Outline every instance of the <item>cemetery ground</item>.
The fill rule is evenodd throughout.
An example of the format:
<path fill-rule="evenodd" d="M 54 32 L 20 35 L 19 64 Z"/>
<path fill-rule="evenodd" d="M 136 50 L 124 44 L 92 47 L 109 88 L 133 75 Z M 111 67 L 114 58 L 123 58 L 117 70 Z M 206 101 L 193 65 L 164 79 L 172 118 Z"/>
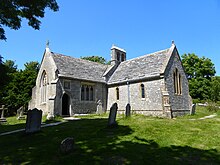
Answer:
<path fill-rule="evenodd" d="M 26 135 L 24 132 L 15 133 L 10 135 L 0 136 L 0 164 L 214 164 L 220 164 L 220 111 L 216 112 L 217 116 L 206 119 L 199 119 L 205 116 L 211 115 L 215 112 L 208 112 L 205 108 L 197 107 L 196 115 L 192 116 L 179 117 L 175 119 L 164 119 L 152 117 L 148 117 L 141 115 L 133 115 L 129 118 L 125 118 L 123 115 L 118 115 L 117 120 L 118 126 L 111 128 L 107 127 L 108 119 L 108 115 L 98 115 L 80 116 L 81 120 L 77 120 L 66 122 L 56 126 L 42 128 L 40 132 Z M 24 121 L 19 121 L 12 117 L 7 119 L 7 124 L 0 125 L 0 133 L 24 127 Z M 67 137 L 73 137 L 75 142 L 73 151 L 67 154 L 60 153 L 60 142 Z M 58 121 L 62 120 L 60 117 Z M 45 118 L 42 120 L 45 122 Z"/>

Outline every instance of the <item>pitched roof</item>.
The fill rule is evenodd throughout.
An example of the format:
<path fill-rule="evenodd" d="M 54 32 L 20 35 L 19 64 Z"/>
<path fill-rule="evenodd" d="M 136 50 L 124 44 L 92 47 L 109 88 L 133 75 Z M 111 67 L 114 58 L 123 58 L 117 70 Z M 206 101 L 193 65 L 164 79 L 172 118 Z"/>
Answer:
<path fill-rule="evenodd" d="M 171 48 L 160 51 L 150 54 L 149 54 L 136 58 L 122 62 L 120 64 L 114 73 L 111 77 L 108 82 L 108 84 L 115 84 L 123 82 L 136 80 L 158 76 L 160 76 L 160 74 L 163 74 L 165 70 L 175 45 L 172 45 Z"/>
<path fill-rule="evenodd" d="M 109 79 L 105 79 L 105 77 L 108 73 L 114 66 L 101 64 L 99 63 L 93 62 L 86 60 L 63 55 L 54 53 L 51 52 L 55 63 L 59 72 L 59 76 L 62 77 L 78 79 L 88 81 L 100 82 L 109 84 L 109 85 L 113 84 L 122 83 L 126 82 L 127 80 L 132 81 L 156 77 L 158 77 L 165 72 L 166 67 L 174 49 L 176 48 L 174 43 L 170 48 L 153 53 L 142 56 L 129 60 L 121 62 L 116 69 Z"/>
<path fill-rule="evenodd" d="M 107 68 L 107 66 L 105 65 L 90 61 L 77 58 L 74 58 L 69 56 L 65 56 L 60 54 L 52 53 L 52 56 L 57 67 L 59 72 L 59 75 L 62 77 L 78 79 L 92 81 L 97 82 L 101 82 L 105 83 L 106 82 L 103 76 L 103 75 Z"/>

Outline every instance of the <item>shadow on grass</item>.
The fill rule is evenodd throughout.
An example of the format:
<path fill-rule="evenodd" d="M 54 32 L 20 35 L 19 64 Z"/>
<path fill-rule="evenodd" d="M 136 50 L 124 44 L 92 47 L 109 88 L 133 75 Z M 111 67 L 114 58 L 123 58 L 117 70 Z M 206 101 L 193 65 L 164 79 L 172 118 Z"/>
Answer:
<path fill-rule="evenodd" d="M 19 129 L 24 129 L 25 127 L 25 123 L 19 123 L 12 125 L 11 125 L 6 122 L 7 123 L 1 123 L 0 126 L 0 133 L 3 133 L 13 131 Z"/>
<path fill-rule="evenodd" d="M 203 150 L 197 149 L 187 146 L 178 146 L 160 147 L 154 140 L 148 139 L 144 139 L 134 136 L 134 131 L 128 126 L 120 125 L 115 128 L 107 128 L 107 119 L 84 119 L 82 120 L 68 122 L 57 126 L 45 128 L 39 133 L 28 135 L 21 133 L 0 137 L 1 148 L 0 153 L 0 164 L 76 164 L 219 164 L 220 162 L 218 152 L 215 150 Z M 73 137 L 75 140 L 75 147 L 74 151 L 68 154 L 61 154 L 59 148 L 60 142 L 67 137 Z"/>

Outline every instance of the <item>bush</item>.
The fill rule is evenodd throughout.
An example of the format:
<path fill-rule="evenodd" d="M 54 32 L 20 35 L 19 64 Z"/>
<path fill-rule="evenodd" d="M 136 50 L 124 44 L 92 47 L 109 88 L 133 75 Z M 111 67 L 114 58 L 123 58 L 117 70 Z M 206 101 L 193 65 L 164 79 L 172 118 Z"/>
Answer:
<path fill-rule="evenodd" d="M 193 99 L 193 104 L 200 103 L 201 102 L 200 99 Z"/>
<path fill-rule="evenodd" d="M 208 103 L 207 110 L 211 112 L 216 112 L 220 110 L 219 106 L 215 103 Z"/>

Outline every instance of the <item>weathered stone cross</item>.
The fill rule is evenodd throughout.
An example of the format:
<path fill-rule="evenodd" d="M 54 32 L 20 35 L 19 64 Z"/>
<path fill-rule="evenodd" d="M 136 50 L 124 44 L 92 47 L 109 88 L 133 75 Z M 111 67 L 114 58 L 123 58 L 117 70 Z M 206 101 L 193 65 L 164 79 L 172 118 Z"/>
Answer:
<path fill-rule="evenodd" d="M 0 122 L 7 122 L 6 118 L 4 118 L 4 111 L 8 109 L 9 108 L 5 108 L 5 105 L 1 105 L 3 106 L 0 108 L 1 112 L 2 110 L 1 115 Z"/>

